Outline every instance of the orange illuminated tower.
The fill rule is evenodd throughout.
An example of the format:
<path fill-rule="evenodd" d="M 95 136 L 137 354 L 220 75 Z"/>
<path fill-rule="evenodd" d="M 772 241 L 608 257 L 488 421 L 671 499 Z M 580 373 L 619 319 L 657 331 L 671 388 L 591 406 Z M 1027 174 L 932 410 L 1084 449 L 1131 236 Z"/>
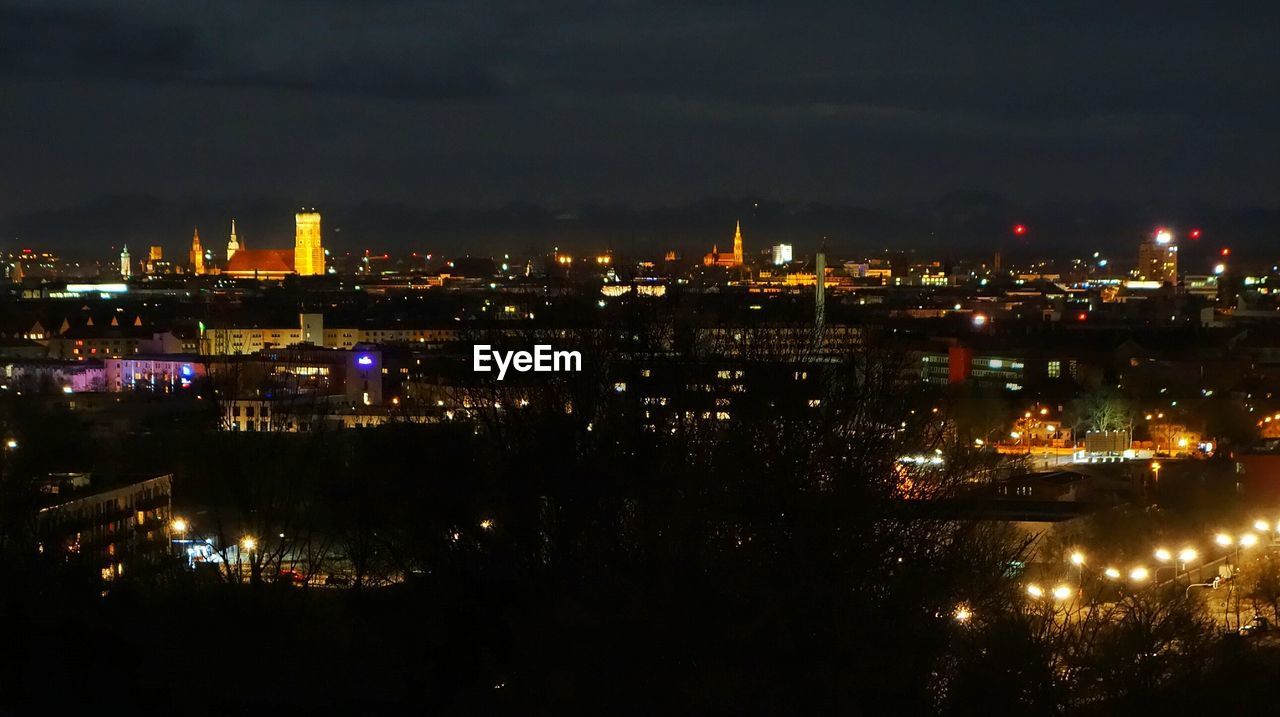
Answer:
<path fill-rule="evenodd" d="M 197 275 L 204 275 L 204 263 L 203 250 L 199 239 L 198 228 L 196 228 L 193 234 L 192 244 L 189 255 L 189 264 L 193 273 Z"/>
<path fill-rule="evenodd" d="M 740 219 L 736 225 L 734 238 L 733 253 L 733 261 L 734 265 L 742 265 L 744 261 L 743 241 L 741 232 Z"/>
<path fill-rule="evenodd" d="M 296 214 L 296 226 L 294 260 L 294 267 L 296 274 L 304 276 L 325 274 L 325 261 L 321 238 L 321 215 L 314 210 L 304 210 Z"/>

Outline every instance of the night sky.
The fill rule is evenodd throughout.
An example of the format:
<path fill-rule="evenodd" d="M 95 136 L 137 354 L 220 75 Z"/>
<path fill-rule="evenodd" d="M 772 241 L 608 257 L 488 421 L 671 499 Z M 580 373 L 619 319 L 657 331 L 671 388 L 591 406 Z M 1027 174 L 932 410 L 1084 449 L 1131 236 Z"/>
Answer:
<path fill-rule="evenodd" d="M 755 2 L 750 0 L 576 3 L 523 0 L 451 2 L 223 0 L 219 2 L 0 0 L 0 228 L 40 233 L 31 220 L 121 196 L 232 209 L 258 200 L 345 206 L 380 202 L 424 209 L 501 206 L 513 201 L 556 207 L 596 203 L 652 209 L 719 197 L 873 206 L 932 200 L 956 191 L 980 190 L 1014 203 L 1166 201 L 1274 209 L 1280 190 L 1280 94 L 1276 4 L 1092 2 Z"/>

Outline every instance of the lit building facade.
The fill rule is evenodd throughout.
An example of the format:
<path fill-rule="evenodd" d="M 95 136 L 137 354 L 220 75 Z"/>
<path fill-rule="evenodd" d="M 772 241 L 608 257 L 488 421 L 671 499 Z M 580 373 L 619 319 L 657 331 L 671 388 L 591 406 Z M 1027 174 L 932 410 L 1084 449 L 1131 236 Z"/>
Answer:
<path fill-rule="evenodd" d="M 1150 238 L 1140 244 L 1136 272 L 1138 280 L 1163 282 L 1176 286 L 1178 282 L 1178 247 L 1171 233 L 1166 230 L 1159 230 Z"/>
<path fill-rule="evenodd" d="M 723 254 L 719 252 L 717 247 L 713 246 L 712 252 L 704 256 L 703 262 L 704 266 L 716 266 L 728 268 L 742 266 L 744 262 L 744 250 L 740 222 L 736 226 L 733 241 L 733 254 Z"/>
<path fill-rule="evenodd" d="M 297 212 L 295 220 L 294 271 L 301 276 L 324 275 L 325 271 L 325 263 L 321 237 L 321 215 L 313 210 Z"/>
<path fill-rule="evenodd" d="M 205 273 L 204 260 L 204 256 L 197 228 L 194 231 L 189 256 L 189 265 L 191 272 L 197 275 L 202 275 Z"/>

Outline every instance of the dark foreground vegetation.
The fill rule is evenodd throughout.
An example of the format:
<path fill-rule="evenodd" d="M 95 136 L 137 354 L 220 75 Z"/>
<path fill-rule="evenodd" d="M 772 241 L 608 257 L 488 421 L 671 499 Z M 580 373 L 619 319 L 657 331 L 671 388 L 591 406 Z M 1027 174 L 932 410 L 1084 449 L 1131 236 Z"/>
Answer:
<path fill-rule="evenodd" d="M 359 714 L 1147 714 L 1269 712 L 1280 671 L 1280 651 L 1261 642 L 1219 637 L 1201 605 L 1179 589 L 1115 595 L 1069 610 L 1027 599 L 1017 571 L 1030 545 L 1001 524 L 942 519 L 929 509 L 991 467 L 957 440 L 937 397 L 906 381 L 893 355 L 863 352 L 845 362 L 810 367 L 824 384 L 818 406 L 757 393 L 722 421 L 674 419 L 651 431 L 645 408 L 620 400 L 614 376 L 588 373 L 528 388 L 514 409 L 497 410 L 478 390 L 469 419 L 441 425 L 404 424 L 333 434 L 234 434 L 203 431 L 169 419 L 127 436 L 102 436 L 69 414 L 49 414 L 24 402 L 6 404 L 5 430 L 20 433 L 24 451 L 5 458 L 0 623 L 10 667 L 0 672 L 0 712 L 225 714 L 308 711 Z M 236 575 L 187 572 L 175 559 L 127 575 L 103 588 L 94 569 L 36 551 L 26 484 L 39 471 L 36 461 L 92 464 L 105 473 L 168 465 L 193 522 L 231 542 L 248 533 L 262 541 L 250 570 Z M 353 573 L 347 588 L 297 587 L 269 579 L 301 555 L 340 555 Z M 945 458 L 937 467 L 906 469 L 897 457 L 918 451 Z"/>

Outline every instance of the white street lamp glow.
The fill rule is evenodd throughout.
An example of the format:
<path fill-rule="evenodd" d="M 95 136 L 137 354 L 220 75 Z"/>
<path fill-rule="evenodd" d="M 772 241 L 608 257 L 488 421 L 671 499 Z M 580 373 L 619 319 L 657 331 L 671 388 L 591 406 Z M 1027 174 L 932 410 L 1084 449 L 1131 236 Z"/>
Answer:
<path fill-rule="evenodd" d="M 1073 565 L 1078 566 L 1082 566 L 1085 562 L 1085 557 L 1083 553 L 1079 551 L 1074 551 L 1070 556 L 1070 561 Z"/>
<path fill-rule="evenodd" d="M 1252 547 L 1258 544 L 1258 537 L 1252 533 L 1248 533 L 1240 537 L 1240 545 L 1243 547 Z"/>
<path fill-rule="evenodd" d="M 1117 569 L 1113 567 L 1110 567 L 1105 569 L 1104 573 L 1106 577 L 1113 580 L 1121 578 L 1121 572 Z"/>
<path fill-rule="evenodd" d="M 1029 584 L 1026 589 L 1028 594 L 1032 597 L 1037 599 L 1043 597 L 1044 593 L 1042 588 L 1035 584 Z"/>
<path fill-rule="evenodd" d="M 1232 545 L 1233 541 L 1232 537 L 1229 535 L 1224 533 L 1220 533 L 1215 536 L 1214 540 L 1219 546 L 1226 547 Z"/>
<path fill-rule="evenodd" d="M 1171 552 L 1163 548 L 1160 548 L 1155 551 L 1154 555 L 1156 559 L 1162 562 L 1167 562 L 1171 560 L 1172 557 Z"/>
<path fill-rule="evenodd" d="M 1188 563 L 1195 560 L 1198 556 L 1197 550 L 1190 548 L 1184 548 L 1179 553 L 1177 558 L 1184 563 Z"/>
<path fill-rule="evenodd" d="M 1144 567 L 1135 567 L 1130 573 L 1130 578 L 1135 582 L 1144 582 L 1151 575 L 1148 569 Z"/>
<path fill-rule="evenodd" d="M 1061 601 L 1069 599 L 1073 593 L 1072 589 L 1066 585 L 1057 585 L 1053 591 L 1053 597 L 1057 600 Z"/>
<path fill-rule="evenodd" d="M 1258 520 L 1254 522 L 1253 527 L 1257 530 L 1261 532 L 1266 532 L 1270 530 L 1270 526 L 1268 522 L 1263 520 Z"/>

